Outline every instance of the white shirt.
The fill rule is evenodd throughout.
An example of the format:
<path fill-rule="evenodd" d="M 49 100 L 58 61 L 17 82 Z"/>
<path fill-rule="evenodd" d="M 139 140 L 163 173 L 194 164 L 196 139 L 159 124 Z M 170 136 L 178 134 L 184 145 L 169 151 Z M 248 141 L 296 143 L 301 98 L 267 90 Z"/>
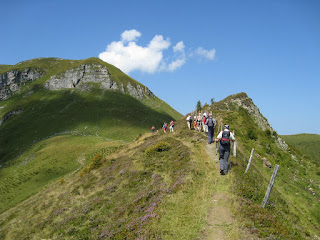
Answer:
<path fill-rule="evenodd" d="M 232 132 L 231 133 L 230 130 L 226 129 L 223 130 L 225 131 L 229 131 L 230 132 L 230 138 L 232 141 L 235 141 L 235 138 Z M 220 140 L 222 139 L 222 135 L 223 131 L 221 131 L 217 137 L 217 139 L 221 139 Z"/>

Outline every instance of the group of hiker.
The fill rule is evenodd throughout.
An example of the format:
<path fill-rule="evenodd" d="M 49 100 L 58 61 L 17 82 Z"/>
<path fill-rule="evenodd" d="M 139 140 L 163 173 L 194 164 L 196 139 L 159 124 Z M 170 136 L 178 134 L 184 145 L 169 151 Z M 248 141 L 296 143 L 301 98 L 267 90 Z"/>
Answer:
<path fill-rule="evenodd" d="M 172 119 L 170 122 L 169 128 L 170 126 L 170 132 L 174 132 L 174 127 L 175 123 Z M 165 122 L 164 121 L 162 128 L 163 132 L 167 133 L 165 132 L 167 132 L 168 124 Z M 151 130 L 153 134 L 155 131 L 155 126 L 152 126 Z"/>
<path fill-rule="evenodd" d="M 199 112 L 198 116 L 194 116 L 188 115 L 186 119 L 188 127 L 191 131 L 192 125 L 195 130 L 200 132 L 203 127 L 203 131 L 208 135 L 208 144 L 215 142 L 220 142 L 219 149 L 220 172 L 221 175 L 226 175 L 228 172 L 228 159 L 230 154 L 231 142 L 235 142 L 235 137 L 231 131 L 229 125 L 224 125 L 224 129 L 219 133 L 215 140 L 214 138 L 214 134 L 217 123 L 214 117 L 210 114 L 204 113 L 202 116 Z"/>
<path fill-rule="evenodd" d="M 234 142 L 235 140 L 234 134 L 230 131 L 230 127 L 226 124 L 223 129 L 217 136 L 214 140 L 214 134 L 217 123 L 214 117 L 210 114 L 204 113 L 203 116 L 200 112 L 199 114 L 194 116 L 188 115 L 186 119 L 188 127 L 191 131 L 192 128 L 197 131 L 201 132 L 202 131 L 208 135 L 208 144 L 215 142 L 217 143 L 220 142 L 219 149 L 220 175 L 226 175 L 228 172 L 228 161 L 230 153 L 231 146 L 231 142 Z M 172 119 L 169 124 L 170 132 L 174 132 L 174 127 L 175 123 Z M 162 126 L 162 129 L 165 134 L 167 131 L 168 125 L 165 121 Z M 156 127 L 152 126 L 151 130 L 154 134 Z"/>

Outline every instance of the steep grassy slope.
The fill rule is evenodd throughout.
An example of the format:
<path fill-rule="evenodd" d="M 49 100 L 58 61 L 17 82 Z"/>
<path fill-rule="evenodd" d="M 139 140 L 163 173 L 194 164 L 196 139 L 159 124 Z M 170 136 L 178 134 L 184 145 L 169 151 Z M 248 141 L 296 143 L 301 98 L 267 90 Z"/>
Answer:
<path fill-rule="evenodd" d="M 51 91 L 43 88 L 43 84 L 54 74 L 58 74 L 81 64 L 98 64 L 107 66 L 113 80 L 119 83 L 128 83 L 142 85 L 123 73 L 118 69 L 95 58 L 80 61 L 53 59 L 35 59 L 12 66 L 2 66 L 0 70 L 4 72 L 12 70 L 22 70 L 28 68 L 34 68 L 45 73 L 43 77 L 24 86 L 20 92 L 15 94 L 8 99 L 0 102 L 0 119 L 4 120 L 0 127 L 0 193 L 1 199 L 0 208 L 1 212 L 13 206 L 18 202 L 32 195 L 47 183 L 79 168 L 79 156 L 103 149 L 103 142 L 114 140 L 132 141 L 140 134 L 150 131 L 152 125 L 160 128 L 163 122 L 181 117 L 181 115 L 164 102 L 156 97 L 146 96 L 142 101 L 117 91 L 106 91 L 93 84 L 91 91 L 81 91 L 74 89 L 59 90 Z"/>

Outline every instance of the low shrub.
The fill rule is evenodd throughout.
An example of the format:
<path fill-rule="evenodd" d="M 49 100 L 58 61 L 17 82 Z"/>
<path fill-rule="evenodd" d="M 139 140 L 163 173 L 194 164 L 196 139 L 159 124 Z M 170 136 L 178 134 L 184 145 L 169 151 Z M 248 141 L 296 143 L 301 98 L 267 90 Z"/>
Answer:
<path fill-rule="evenodd" d="M 101 154 L 96 154 L 94 158 L 93 157 L 90 163 L 87 167 L 83 168 L 81 172 L 80 173 L 80 177 L 81 177 L 86 173 L 90 172 L 91 170 L 99 168 L 102 164 L 103 162 L 103 158 Z"/>
<path fill-rule="evenodd" d="M 247 133 L 247 137 L 252 140 L 255 140 L 255 142 L 258 138 L 256 133 L 253 129 L 249 129 Z"/>
<path fill-rule="evenodd" d="M 159 141 L 159 142 L 152 146 L 146 149 L 145 152 L 146 156 L 150 157 L 154 155 L 155 153 L 167 151 L 172 147 L 166 142 L 164 141 Z"/>

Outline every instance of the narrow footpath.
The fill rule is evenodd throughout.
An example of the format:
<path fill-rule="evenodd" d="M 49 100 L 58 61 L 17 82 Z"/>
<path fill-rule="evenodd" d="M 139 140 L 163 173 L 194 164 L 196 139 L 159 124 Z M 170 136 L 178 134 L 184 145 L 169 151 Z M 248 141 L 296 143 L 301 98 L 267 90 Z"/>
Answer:
<path fill-rule="evenodd" d="M 233 175 L 232 168 L 228 175 L 223 175 L 223 176 L 219 174 L 220 165 L 219 160 L 219 153 L 216 153 L 216 144 L 215 143 L 211 144 L 206 144 L 206 152 L 209 158 L 211 158 L 212 164 L 214 164 L 216 169 L 215 178 L 214 193 L 211 200 L 211 207 L 208 213 L 207 223 L 207 227 L 204 232 L 202 240 L 211 240 L 240 239 L 244 239 L 248 240 L 253 239 L 260 239 L 255 236 L 241 229 L 239 225 L 236 221 L 234 216 L 231 211 L 232 205 L 232 201 L 231 184 Z"/>

